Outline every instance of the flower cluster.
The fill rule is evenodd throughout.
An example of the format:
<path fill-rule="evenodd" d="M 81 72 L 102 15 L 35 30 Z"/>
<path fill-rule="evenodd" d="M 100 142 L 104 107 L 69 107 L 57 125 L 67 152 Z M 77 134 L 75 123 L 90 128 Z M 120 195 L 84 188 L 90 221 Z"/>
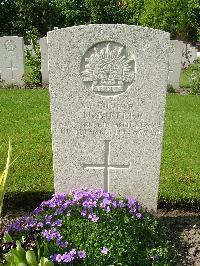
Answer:
<path fill-rule="evenodd" d="M 86 257 L 86 252 L 84 250 L 78 251 L 77 251 L 74 249 L 73 248 L 70 252 L 66 252 L 63 254 L 54 254 L 51 258 L 53 262 L 62 263 L 62 262 L 67 263 L 74 261 L 76 259 L 85 259 Z"/>
<path fill-rule="evenodd" d="M 97 214 L 95 214 L 95 209 L 100 209 L 107 213 L 114 209 L 119 208 L 124 208 L 128 209 L 129 213 L 134 215 L 137 219 L 141 219 L 142 215 L 140 211 L 141 206 L 134 197 L 127 197 L 122 200 L 116 200 L 114 193 L 110 193 L 100 190 L 91 191 L 86 188 L 80 190 L 74 190 L 67 195 L 60 193 L 54 194 L 52 198 L 48 201 L 44 201 L 39 207 L 34 210 L 33 214 L 38 214 L 49 208 L 55 209 L 54 215 L 64 214 L 67 210 L 67 215 L 70 216 L 72 207 L 78 207 L 77 210 L 79 210 L 81 216 L 86 218 L 94 222 L 98 222 L 99 218 Z M 48 218 L 51 220 L 52 216 Z M 45 223 L 48 223 L 47 219 Z"/>
<path fill-rule="evenodd" d="M 68 242 L 66 224 L 66 220 L 70 221 L 76 217 L 95 224 L 97 225 L 101 222 L 105 221 L 106 216 L 118 212 L 125 213 L 137 220 L 142 218 L 141 206 L 134 197 L 126 197 L 122 199 L 116 199 L 114 193 L 109 193 L 102 190 L 97 190 L 93 191 L 86 188 L 79 190 L 73 190 L 67 195 L 60 193 L 54 194 L 50 200 L 42 202 L 33 212 L 30 217 L 23 217 L 6 228 L 7 233 L 25 232 L 27 238 L 31 234 L 37 235 L 47 243 L 54 247 L 51 254 L 49 254 L 51 259 L 58 264 L 67 263 L 77 260 L 84 260 L 86 257 L 86 251 L 82 249 L 83 245 L 79 248 L 75 249 L 76 245 Z M 99 250 L 99 254 L 106 256 L 110 253 L 110 247 L 103 247 Z M 112 218 L 111 215 L 108 221 L 112 222 Z"/>

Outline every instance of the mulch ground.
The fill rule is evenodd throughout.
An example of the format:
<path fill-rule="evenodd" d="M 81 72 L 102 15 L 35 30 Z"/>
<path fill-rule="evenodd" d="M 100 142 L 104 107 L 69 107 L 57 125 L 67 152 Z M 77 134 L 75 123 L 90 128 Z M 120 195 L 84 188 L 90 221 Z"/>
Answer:
<path fill-rule="evenodd" d="M 164 211 L 160 209 L 156 216 L 159 222 L 165 226 L 167 230 L 169 239 L 173 242 L 179 254 L 179 260 L 176 266 L 200 266 L 200 212 L 189 212 L 176 210 L 172 211 Z M 27 211 L 21 210 L 20 212 L 19 210 L 14 212 L 12 211 L 7 212 L 0 220 L 0 230 L 7 225 L 17 218 L 18 218 L 27 214 Z"/>

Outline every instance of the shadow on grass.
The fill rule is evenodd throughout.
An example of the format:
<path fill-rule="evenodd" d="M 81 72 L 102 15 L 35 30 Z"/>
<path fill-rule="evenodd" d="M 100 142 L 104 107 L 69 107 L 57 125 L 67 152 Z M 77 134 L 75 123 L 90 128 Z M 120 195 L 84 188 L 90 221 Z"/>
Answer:
<path fill-rule="evenodd" d="M 30 211 L 30 212 L 34 210 L 42 201 L 47 200 L 50 198 L 53 193 L 53 192 L 40 191 L 38 192 L 27 191 L 27 192 L 10 193 L 6 193 L 4 198 L 3 213 L 4 214 L 6 214 L 8 212 L 17 211 L 19 210 Z"/>
<path fill-rule="evenodd" d="M 4 203 L 4 213 L 6 213 L 12 211 L 16 211 L 20 210 L 31 211 L 39 205 L 43 200 L 47 200 L 51 197 L 54 192 L 52 191 L 46 192 L 48 191 L 41 191 L 35 192 L 31 191 L 27 191 L 25 192 L 16 192 L 18 193 L 9 192 L 5 194 Z M 160 198 L 158 202 L 158 209 L 160 209 L 168 211 L 178 210 L 187 211 L 200 211 L 200 203 L 198 200 L 190 202 L 192 201 L 190 199 L 186 199 L 179 202 L 169 202 L 161 198 Z"/>
<path fill-rule="evenodd" d="M 183 199 L 178 202 L 171 202 L 161 198 L 158 201 L 158 209 L 162 209 L 168 211 L 178 210 L 187 211 L 200 211 L 200 204 L 199 200 L 192 200 L 191 202 L 191 199 Z"/>

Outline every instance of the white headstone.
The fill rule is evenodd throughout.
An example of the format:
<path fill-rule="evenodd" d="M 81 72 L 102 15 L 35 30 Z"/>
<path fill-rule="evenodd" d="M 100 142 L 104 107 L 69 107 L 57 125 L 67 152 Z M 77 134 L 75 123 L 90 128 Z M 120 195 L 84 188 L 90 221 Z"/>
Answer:
<path fill-rule="evenodd" d="M 22 37 L 12 36 L 3 36 L 5 37 L 0 37 L 0 47 L 1 69 L 1 79 L 5 85 L 14 84 L 20 86 L 24 84 L 23 80 L 24 74 L 24 42 Z"/>
<path fill-rule="evenodd" d="M 170 43 L 171 44 L 169 56 L 169 78 L 168 83 L 172 85 L 173 85 L 174 89 L 179 89 L 179 83 L 180 75 L 182 64 L 181 65 L 182 61 L 183 46 L 183 42 L 176 40 L 171 40 Z"/>
<path fill-rule="evenodd" d="M 44 37 L 39 40 L 39 41 L 41 52 L 41 66 L 42 82 L 43 84 L 47 84 L 49 83 L 49 79 L 48 64 L 48 50 L 47 41 L 47 37 Z"/>
<path fill-rule="evenodd" d="M 168 73 L 169 37 L 169 33 L 141 27 L 124 25 L 105 25 L 93 25 L 77 26 L 56 30 L 48 33 L 48 42 L 51 104 L 53 148 L 55 187 L 56 191 L 68 192 L 72 189 L 84 186 L 95 189 L 100 188 L 114 192 L 118 195 L 132 195 L 137 197 L 141 203 L 149 209 L 156 210 L 160 169 L 165 101 Z"/>

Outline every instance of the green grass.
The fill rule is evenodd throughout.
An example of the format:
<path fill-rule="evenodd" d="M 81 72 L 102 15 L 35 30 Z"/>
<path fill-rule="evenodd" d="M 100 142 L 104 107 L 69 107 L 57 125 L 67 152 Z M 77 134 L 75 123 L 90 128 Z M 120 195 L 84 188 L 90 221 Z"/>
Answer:
<path fill-rule="evenodd" d="M 30 190 L 33 193 L 43 194 L 46 192 L 53 192 L 53 181 L 52 158 L 50 123 L 50 111 L 48 90 L 6 89 L 0 89 L 0 123 L 1 127 L 0 134 L 0 169 L 4 169 L 6 161 L 8 142 L 8 137 L 10 137 L 12 143 L 13 151 L 12 159 L 19 157 L 16 162 L 12 165 L 8 179 L 9 185 L 7 189 L 7 193 L 18 193 L 27 192 L 26 199 L 28 199 Z M 186 96 L 174 95 L 168 95 L 166 108 L 165 127 L 162 160 L 160 186 L 160 199 L 172 203 L 185 203 L 200 202 L 200 101 L 200 97 L 190 95 Z"/>
<path fill-rule="evenodd" d="M 200 114 L 200 97 L 191 95 L 187 96 L 173 95 L 168 95 L 167 100 L 165 120 L 165 126 L 161 169 L 160 192 L 160 197 L 168 202 L 176 203 L 196 202 L 200 202 Z"/>
<path fill-rule="evenodd" d="M 195 64 L 190 65 L 187 69 L 182 69 L 181 71 L 179 84 L 181 88 L 190 88 L 191 86 L 192 78 L 191 80 L 193 71 L 196 71 L 197 69 L 197 63 Z"/>
<path fill-rule="evenodd" d="M 49 96 L 47 90 L 30 90 L 20 89 L 10 90 L 2 89 L 0 92 L 0 123 L 1 127 L 0 134 L 0 169 L 4 170 L 6 155 L 6 151 L 8 147 L 8 137 L 10 137 L 13 151 L 12 160 L 19 156 L 16 162 L 12 165 L 8 179 L 9 185 L 7 191 L 10 192 L 38 191 L 53 191 L 52 153 L 51 146 L 50 117 Z"/>

